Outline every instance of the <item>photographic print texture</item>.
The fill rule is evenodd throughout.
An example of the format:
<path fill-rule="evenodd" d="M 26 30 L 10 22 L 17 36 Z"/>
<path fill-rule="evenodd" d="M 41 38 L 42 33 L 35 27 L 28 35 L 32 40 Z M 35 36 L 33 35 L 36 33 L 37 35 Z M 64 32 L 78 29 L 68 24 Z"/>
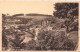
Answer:
<path fill-rule="evenodd" d="M 25 13 L 14 13 L 12 16 L 9 12 L 5 13 L 2 14 L 2 50 L 5 51 L 25 51 L 29 50 L 40 51 L 49 51 L 47 50 L 55 51 L 59 50 L 60 51 L 72 51 L 77 50 L 78 46 L 78 14 L 79 8 L 78 10 L 79 6 L 78 5 L 80 4 L 76 3 L 53 3 L 52 6 L 53 10 L 54 9 L 53 11 L 52 9 L 50 10 L 49 8 L 50 12 L 52 10 L 52 13 L 51 15 L 46 13 L 48 13 L 47 9 L 48 10 L 49 6 L 45 5 L 46 6 L 42 5 L 41 6 L 41 7 L 45 7 L 45 6 L 47 7 L 46 10 L 39 8 L 36 9 L 38 10 L 34 10 L 35 7 L 39 5 L 38 2 L 36 6 L 36 4 L 31 4 L 34 6 L 29 5 L 30 8 L 31 6 L 32 12 L 31 14 L 31 12 L 29 13 L 23 14 Z M 46 14 L 34 12 L 36 11 L 39 10 L 37 11 L 41 10 L 40 11 L 44 10 Z M 28 9 L 25 9 L 26 12 L 28 12 Z M 20 5 L 18 8 L 17 6 L 18 10 L 20 6 L 21 9 Z M 28 8 L 27 6 L 28 6 L 24 5 Z M 13 5 L 12 7 L 14 7 Z"/>

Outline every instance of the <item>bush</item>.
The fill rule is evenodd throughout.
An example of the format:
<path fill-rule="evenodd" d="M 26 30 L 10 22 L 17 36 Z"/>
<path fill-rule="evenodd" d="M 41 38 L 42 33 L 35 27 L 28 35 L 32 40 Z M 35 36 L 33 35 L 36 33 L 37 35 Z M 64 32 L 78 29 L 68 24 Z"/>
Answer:
<path fill-rule="evenodd" d="M 43 32 L 39 33 L 38 40 L 39 47 L 38 45 L 38 47 L 42 50 L 74 50 L 75 46 L 74 48 L 74 44 L 70 39 L 69 41 L 68 37 L 66 37 L 63 31 L 57 32 L 57 33 L 54 31 L 45 31 L 47 32 Z"/>

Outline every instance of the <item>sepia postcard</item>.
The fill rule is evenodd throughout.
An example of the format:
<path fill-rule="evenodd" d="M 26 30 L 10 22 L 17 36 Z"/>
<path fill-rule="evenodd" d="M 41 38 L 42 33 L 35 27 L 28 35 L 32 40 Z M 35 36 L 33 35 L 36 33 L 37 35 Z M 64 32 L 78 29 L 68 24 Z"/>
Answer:
<path fill-rule="evenodd" d="M 1 24 L 0 29 L 0 51 L 3 52 L 18 52 L 16 51 L 23 52 L 27 52 L 25 51 L 30 52 L 36 51 L 38 52 L 38 51 L 42 52 L 46 51 L 44 52 L 66 52 L 64 51 L 69 52 L 69 51 L 72 52 L 80 52 L 80 47 L 79 43 L 80 44 L 79 25 L 79 9 L 80 3 L 78 2 L 67 2 L 59 1 L 61 2 L 45 1 L 5 1 L 1 1 L 0 4 L 0 26 Z"/>

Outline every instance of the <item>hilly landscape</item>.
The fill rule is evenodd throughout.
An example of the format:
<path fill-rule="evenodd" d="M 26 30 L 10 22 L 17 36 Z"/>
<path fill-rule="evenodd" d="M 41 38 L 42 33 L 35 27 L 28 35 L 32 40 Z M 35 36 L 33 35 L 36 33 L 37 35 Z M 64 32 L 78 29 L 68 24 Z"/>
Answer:
<path fill-rule="evenodd" d="M 55 3 L 55 10 L 57 11 L 54 11 L 53 15 L 44 14 L 32 13 L 26 14 L 20 13 L 12 15 L 8 14 L 2 14 L 2 50 L 5 51 L 20 51 L 31 50 L 38 51 L 36 50 L 41 51 L 46 51 L 50 50 L 57 51 L 72 51 L 77 50 L 78 46 L 78 40 L 79 42 L 78 38 L 79 34 L 78 36 L 78 3 Z"/>

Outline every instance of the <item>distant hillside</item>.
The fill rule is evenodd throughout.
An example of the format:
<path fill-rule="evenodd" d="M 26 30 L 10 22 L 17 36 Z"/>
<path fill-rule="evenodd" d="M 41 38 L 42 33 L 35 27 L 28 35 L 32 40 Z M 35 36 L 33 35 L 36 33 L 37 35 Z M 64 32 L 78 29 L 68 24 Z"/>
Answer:
<path fill-rule="evenodd" d="M 26 16 L 53 16 L 51 15 L 41 14 L 31 13 L 30 14 L 26 14 Z"/>
<path fill-rule="evenodd" d="M 23 15 L 28 16 L 51 16 L 53 15 L 41 14 L 31 13 L 29 14 L 15 14 L 11 16 L 15 17 L 20 16 L 25 16 Z"/>
<path fill-rule="evenodd" d="M 45 18 L 49 18 L 54 17 L 52 15 L 40 14 L 31 13 L 29 14 L 15 14 L 11 16 L 14 18 L 33 18 L 34 22 L 36 20 L 44 20 Z"/>
<path fill-rule="evenodd" d="M 24 16 L 24 14 L 15 14 L 11 16 L 15 17 L 20 16 Z"/>
<path fill-rule="evenodd" d="M 51 15 L 41 14 L 32 13 L 28 14 L 24 14 L 26 15 L 22 14 L 15 14 L 10 17 L 6 17 L 12 19 L 17 19 L 15 20 L 20 19 L 22 22 L 22 20 L 26 21 L 25 20 L 31 19 L 32 22 L 29 23 L 34 23 L 39 22 L 43 20 L 44 21 L 45 20 L 52 21 L 50 20 L 55 21 L 56 19 L 57 23 L 59 21 L 60 22 L 61 21 L 62 22 L 64 20 L 56 18 L 55 17 Z"/>

